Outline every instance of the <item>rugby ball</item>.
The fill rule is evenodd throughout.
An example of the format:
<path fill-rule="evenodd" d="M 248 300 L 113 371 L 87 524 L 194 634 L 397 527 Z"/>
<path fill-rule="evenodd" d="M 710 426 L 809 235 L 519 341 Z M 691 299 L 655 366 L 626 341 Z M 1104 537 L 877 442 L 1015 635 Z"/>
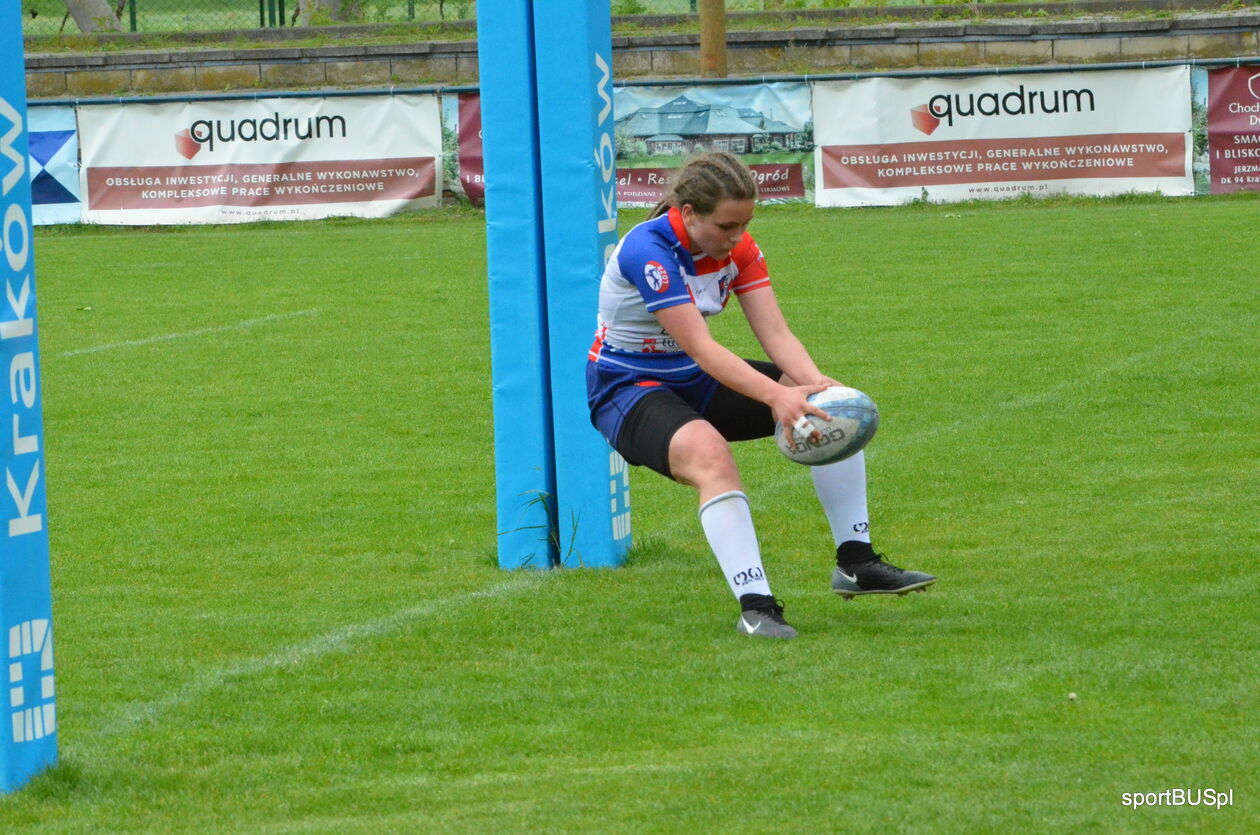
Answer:
<path fill-rule="evenodd" d="M 775 440 L 780 451 L 791 460 L 810 466 L 830 464 L 850 457 L 863 449 L 875 434 L 879 423 L 878 411 L 870 397 L 856 389 L 844 386 L 832 386 L 807 398 L 810 403 L 818 407 L 832 417 L 831 422 L 810 414 L 805 416 L 821 434 L 821 440 L 802 439 L 794 428 L 776 425 Z"/>

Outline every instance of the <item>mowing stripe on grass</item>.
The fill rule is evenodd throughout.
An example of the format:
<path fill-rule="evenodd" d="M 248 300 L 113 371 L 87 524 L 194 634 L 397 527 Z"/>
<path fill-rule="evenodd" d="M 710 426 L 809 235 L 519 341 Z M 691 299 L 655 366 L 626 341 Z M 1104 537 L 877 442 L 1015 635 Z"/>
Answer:
<path fill-rule="evenodd" d="M 487 588 L 429 600 L 376 619 L 347 625 L 260 657 L 246 660 L 227 666 L 201 670 L 182 686 L 162 697 L 130 706 L 87 736 L 96 742 L 128 732 L 137 726 L 157 718 L 167 711 L 196 701 L 230 682 L 273 670 L 296 666 L 309 661 L 347 650 L 356 641 L 394 633 L 408 623 L 423 617 L 473 600 L 504 597 L 532 589 L 541 581 L 539 572 L 517 572 L 509 578 Z"/>
<path fill-rule="evenodd" d="M 161 698 L 131 706 L 91 735 L 99 739 L 123 733 L 172 709 L 193 702 L 232 681 L 276 669 L 294 666 L 344 650 L 355 641 L 393 633 L 409 622 L 444 608 L 471 600 L 501 597 L 532 589 L 542 575 L 532 572 L 514 573 L 510 578 L 488 588 L 425 602 L 373 620 L 348 625 L 264 656 L 200 672 L 179 689 Z M 1110 364 L 1028 395 L 998 403 L 973 419 L 958 421 L 909 435 L 891 448 L 904 449 L 946 433 L 962 430 L 986 421 L 999 414 L 1055 400 L 1085 382 L 1095 382 L 1173 348 L 1178 348 L 1211 335 L 1212 331 L 1204 331 L 1179 340 L 1169 340 L 1149 350 L 1126 356 Z M 690 515 L 676 517 L 661 526 L 664 531 L 676 531 L 690 521 Z M 801 474 L 794 472 L 761 488 L 773 490 L 797 480 Z M 318 311 L 300 311 L 252 320 L 251 324 L 300 315 L 310 315 Z M 217 328 L 194 332 L 189 335 L 232 329 Z M 141 344 L 159 339 L 119 344 Z"/>
<path fill-rule="evenodd" d="M 1078 376 L 1074 376 L 1038 392 L 999 402 L 972 417 L 910 433 L 903 437 L 880 446 L 879 454 L 906 449 L 942 435 L 972 428 L 988 421 L 998 415 L 1051 402 L 1085 383 L 1099 382 L 1138 363 L 1150 360 L 1171 349 L 1179 349 L 1223 331 L 1205 330 L 1180 339 L 1166 341 L 1148 350 L 1122 357 L 1114 362 Z M 803 475 L 793 469 L 789 475 L 755 488 L 759 490 L 776 490 L 796 481 Z M 659 527 L 660 532 L 674 532 L 693 521 L 691 515 L 677 516 Z"/>
<path fill-rule="evenodd" d="M 1035 393 L 999 402 L 972 417 L 906 434 L 899 443 L 895 440 L 881 447 L 881 452 L 907 448 L 943 434 L 963 430 L 986 422 L 998 415 L 1052 402 L 1061 398 L 1070 391 L 1081 388 L 1083 383 L 1097 383 L 1133 366 L 1153 359 L 1171 349 L 1183 349 L 1193 343 L 1223 332 L 1217 328 L 1198 332 L 1179 339 L 1167 340 L 1147 350 L 1125 356 L 1109 364 L 1078 375 L 1070 376 L 1061 382 Z"/>
<path fill-rule="evenodd" d="M 62 352 L 58 356 L 67 357 L 94 353 L 118 348 L 139 346 L 248 328 L 258 325 L 303 316 L 313 316 L 320 313 L 320 309 L 310 309 L 285 313 L 273 314 L 255 319 L 245 320 L 234 324 L 169 334 L 138 340 L 129 340 Z"/>

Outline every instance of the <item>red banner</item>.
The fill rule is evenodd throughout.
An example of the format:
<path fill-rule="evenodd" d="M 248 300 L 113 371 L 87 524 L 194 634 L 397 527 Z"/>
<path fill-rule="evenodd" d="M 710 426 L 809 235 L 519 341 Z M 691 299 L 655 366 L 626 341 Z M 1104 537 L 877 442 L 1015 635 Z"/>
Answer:
<path fill-rule="evenodd" d="M 804 199 L 806 195 L 801 163 L 760 163 L 748 166 L 758 181 L 758 198 L 762 200 L 777 199 Z M 617 170 L 618 183 L 617 200 L 626 203 L 654 203 L 664 198 L 674 169 L 660 168 L 632 168 Z"/>
<path fill-rule="evenodd" d="M 465 193 L 473 206 L 483 206 L 485 190 L 482 133 L 482 120 L 479 93 L 460 93 L 458 97 L 458 149 L 459 177 Z"/>
<path fill-rule="evenodd" d="M 882 188 L 1085 178 L 1175 177 L 1182 173 L 1185 156 L 1185 136 L 1179 133 L 1137 133 L 1119 134 L 893 143 L 877 145 L 832 145 L 821 148 L 823 184 L 827 188 Z"/>
<path fill-rule="evenodd" d="M 86 173 L 90 210 L 189 208 L 215 206 L 252 207 L 284 206 L 388 200 L 409 200 L 435 194 L 436 168 L 433 157 L 362 160 L 339 160 L 281 163 L 244 163 L 192 166 L 90 167 Z"/>
<path fill-rule="evenodd" d="M 1208 140 L 1211 193 L 1225 193 L 1243 190 L 1260 191 L 1260 65 L 1216 70 L 1208 72 Z"/>

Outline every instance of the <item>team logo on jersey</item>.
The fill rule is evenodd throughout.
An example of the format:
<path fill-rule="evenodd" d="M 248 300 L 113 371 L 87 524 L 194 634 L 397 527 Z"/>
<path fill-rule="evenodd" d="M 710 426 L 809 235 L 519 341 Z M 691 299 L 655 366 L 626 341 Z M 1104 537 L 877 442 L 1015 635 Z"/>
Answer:
<path fill-rule="evenodd" d="M 670 284 L 668 272 L 661 263 L 654 261 L 650 261 L 645 264 L 644 271 L 645 280 L 650 288 L 658 293 L 666 292 L 669 288 Z"/>

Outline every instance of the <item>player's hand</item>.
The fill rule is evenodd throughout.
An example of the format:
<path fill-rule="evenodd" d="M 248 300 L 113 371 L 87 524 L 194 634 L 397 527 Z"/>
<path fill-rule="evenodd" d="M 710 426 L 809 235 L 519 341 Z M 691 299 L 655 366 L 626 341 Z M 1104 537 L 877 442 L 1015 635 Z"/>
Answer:
<path fill-rule="evenodd" d="M 831 416 L 821 409 L 807 401 L 808 396 L 822 391 L 829 387 L 831 383 L 819 383 L 811 385 L 791 386 L 782 386 L 778 396 L 768 404 L 776 421 L 782 425 L 785 432 L 793 433 L 799 422 L 802 430 L 806 427 L 812 428 L 809 437 L 816 441 L 821 441 L 822 437 L 821 433 L 807 421 L 802 422 L 806 415 L 814 415 L 830 422 Z"/>

